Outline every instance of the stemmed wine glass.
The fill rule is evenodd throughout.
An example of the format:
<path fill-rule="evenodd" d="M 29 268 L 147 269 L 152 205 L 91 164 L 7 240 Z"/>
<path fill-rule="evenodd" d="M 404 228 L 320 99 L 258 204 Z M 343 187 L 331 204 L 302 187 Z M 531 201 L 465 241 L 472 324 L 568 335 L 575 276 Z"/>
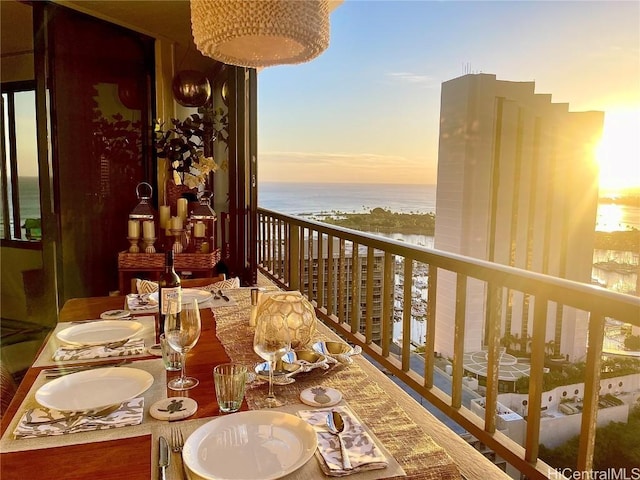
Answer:
<path fill-rule="evenodd" d="M 185 376 L 186 353 L 195 346 L 199 338 L 201 331 L 201 321 L 199 308 L 196 297 L 182 304 L 180 309 L 178 304 L 179 300 L 171 297 L 168 301 L 166 318 L 165 319 L 165 336 L 170 346 L 181 354 L 181 376 L 168 382 L 167 387 L 173 390 L 188 390 L 198 385 L 199 381 L 195 378 Z"/>
<path fill-rule="evenodd" d="M 287 310 L 287 305 L 283 305 L 284 300 L 279 300 L 273 297 L 263 302 L 260 306 L 257 316 L 257 321 L 253 344 L 254 350 L 258 355 L 269 362 L 269 391 L 267 397 L 267 406 L 271 408 L 283 405 L 276 398 L 273 391 L 273 377 L 277 362 L 283 355 L 289 351 L 291 344 L 288 324 L 287 319 L 288 315 Z"/>

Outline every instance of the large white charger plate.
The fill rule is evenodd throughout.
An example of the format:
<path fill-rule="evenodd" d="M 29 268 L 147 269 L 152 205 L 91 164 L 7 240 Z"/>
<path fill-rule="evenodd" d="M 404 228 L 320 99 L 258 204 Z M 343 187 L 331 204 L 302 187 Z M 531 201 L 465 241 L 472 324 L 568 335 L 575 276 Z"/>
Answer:
<path fill-rule="evenodd" d="M 95 345 L 126 340 L 136 335 L 143 329 L 143 325 L 139 322 L 126 320 L 104 320 L 75 325 L 60 331 L 55 336 L 63 342 L 72 344 Z"/>
<path fill-rule="evenodd" d="M 35 398 L 38 403 L 45 407 L 61 411 L 81 411 L 101 409 L 109 406 L 118 404 L 138 396 L 147 390 L 154 382 L 153 376 L 148 372 L 137 368 L 117 367 L 108 367 L 82 371 L 60 377 L 42 386 L 36 391 Z"/>
<path fill-rule="evenodd" d="M 282 412 L 257 410 L 236 413 L 219 417 L 201 426 L 190 435 L 184 445 L 183 454 L 184 462 L 191 471 L 208 480 L 272 480 L 280 478 L 300 468 L 313 456 L 317 446 L 317 437 L 315 431 L 307 422 L 296 416 Z"/>
<path fill-rule="evenodd" d="M 192 301 L 195 297 L 199 304 L 208 301 L 212 298 L 212 293 L 208 291 L 196 289 L 184 288 L 182 290 L 182 304 Z M 154 292 L 149 295 L 149 298 L 153 299 L 155 302 L 159 302 L 158 292 Z"/>

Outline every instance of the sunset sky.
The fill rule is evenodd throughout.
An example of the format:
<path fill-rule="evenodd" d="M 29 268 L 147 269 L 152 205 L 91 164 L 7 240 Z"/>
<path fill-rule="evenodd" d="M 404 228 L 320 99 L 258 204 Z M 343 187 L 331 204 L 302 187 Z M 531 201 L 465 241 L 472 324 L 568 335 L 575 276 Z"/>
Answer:
<path fill-rule="evenodd" d="M 260 181 L 399 183 L 436 183 L 438 131 L 441 83 L 469 72 L 495 74 L 499 80 L 535 81 L 537 93 L 551 94 L 554 102 L 569 103 L 571 111 L 604 110 L 605 124 L 599 156 L 602 167 L 600 184 L 604 188 L 640 186 L 640 3 L 635 1 L 565 1 L 496 1 L 381 1 L 347 0 L 331 14 L 331 46 L 318 58 L 302 65 L 270 67 L 258 74 Z"/>

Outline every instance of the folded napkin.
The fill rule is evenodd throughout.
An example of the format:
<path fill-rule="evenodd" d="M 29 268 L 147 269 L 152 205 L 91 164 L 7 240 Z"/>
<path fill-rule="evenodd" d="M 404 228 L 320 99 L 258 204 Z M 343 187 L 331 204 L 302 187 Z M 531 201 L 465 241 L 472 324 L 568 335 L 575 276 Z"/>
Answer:
<path fill-rule="evenodd" d="M 128 294 L 126 297 L 126 303 L 125 308 L 134 313 L 153 313 L 158 311 L 158 302 L 154 299 L 148 294 L 141 295 L 135 294 Z"/>
<path fill-rule="evenodd" d="M 318 449 L 316 453 L 319 459 L 321 468 L 327 476 L 344 476 L 367 470 L 382 469 L 388 467 L 388 461 L 371 437 L 348 407 L 338 406 L 331 409 L 303 410 L 298 412 L 299 416 L 312 426 L 316 430 L 318 441 Z M 343 469 L 341 451 L 338 437 L 330 432 L 327 427 L 326 420 L 332 410 L 336 410 L 342 415 L 345 425 L 345 429 L 340 435 L 347 449 L 353 469 L 347 470 Z"/>
<path fill-rule="evenodd" d="M 49 436 L 116 428 L 141 424 L 144 416 L 144 397 L 138 397 L 124 402 L 114 411 L 103 416 L 98 416 L 101 412 L 63 412 L 43 407 L 39 407 L 25 411 L 13 433 L 17 439 Z"/>
<path fill-rule="evenodd" d="M 131 339 L 121 347 L 109 348 L 103 345 L 81 347 L 83 346 L 63 346 L 58 348 L 53 355 L 53 360 L 58 361 L 83 360 L 114 357 L 121 357 L 135 355 L 140 355 L 145 353 L 144 339 Z"/>

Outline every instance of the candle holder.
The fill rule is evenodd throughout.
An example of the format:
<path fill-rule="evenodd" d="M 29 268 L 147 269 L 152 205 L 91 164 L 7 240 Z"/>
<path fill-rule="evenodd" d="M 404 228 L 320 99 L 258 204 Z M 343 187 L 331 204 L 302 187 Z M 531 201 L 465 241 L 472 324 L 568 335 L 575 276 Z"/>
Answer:
<path fill-rule="evenodd" d="M 130 242 L 129 253 L 139 253 L 140 251 L 139 246 L 138 248 L 139 237 L 127 237 L 127 240 Z"/>
<path fill-rule="evenodd" d="M 153 237 L 155 238 L 143 238 L 144 247 L 144 252 L 149 254 L 154 253 L 156 253 L 156 248 L 155 250 L 154 244 L 157 239 L 157 238 Z"/>
<path fill-rule="evenodd" d="M 173 252 L 176 254 L 182 253 L 184 250 L 183 242 L 182 241 L 182 237 L 184 233 L 184 229 L 173 229 L 172 227 L 171 232 L 172 234 L 175 238 L 172 248 Z"/>
<path fill-rule="evenodd" d="M 193 249 L 195 253 L 203 253 L 202 250 L 202 244 L 207 240 L 203 237 L 194 237 L 193 242 Z"/>

